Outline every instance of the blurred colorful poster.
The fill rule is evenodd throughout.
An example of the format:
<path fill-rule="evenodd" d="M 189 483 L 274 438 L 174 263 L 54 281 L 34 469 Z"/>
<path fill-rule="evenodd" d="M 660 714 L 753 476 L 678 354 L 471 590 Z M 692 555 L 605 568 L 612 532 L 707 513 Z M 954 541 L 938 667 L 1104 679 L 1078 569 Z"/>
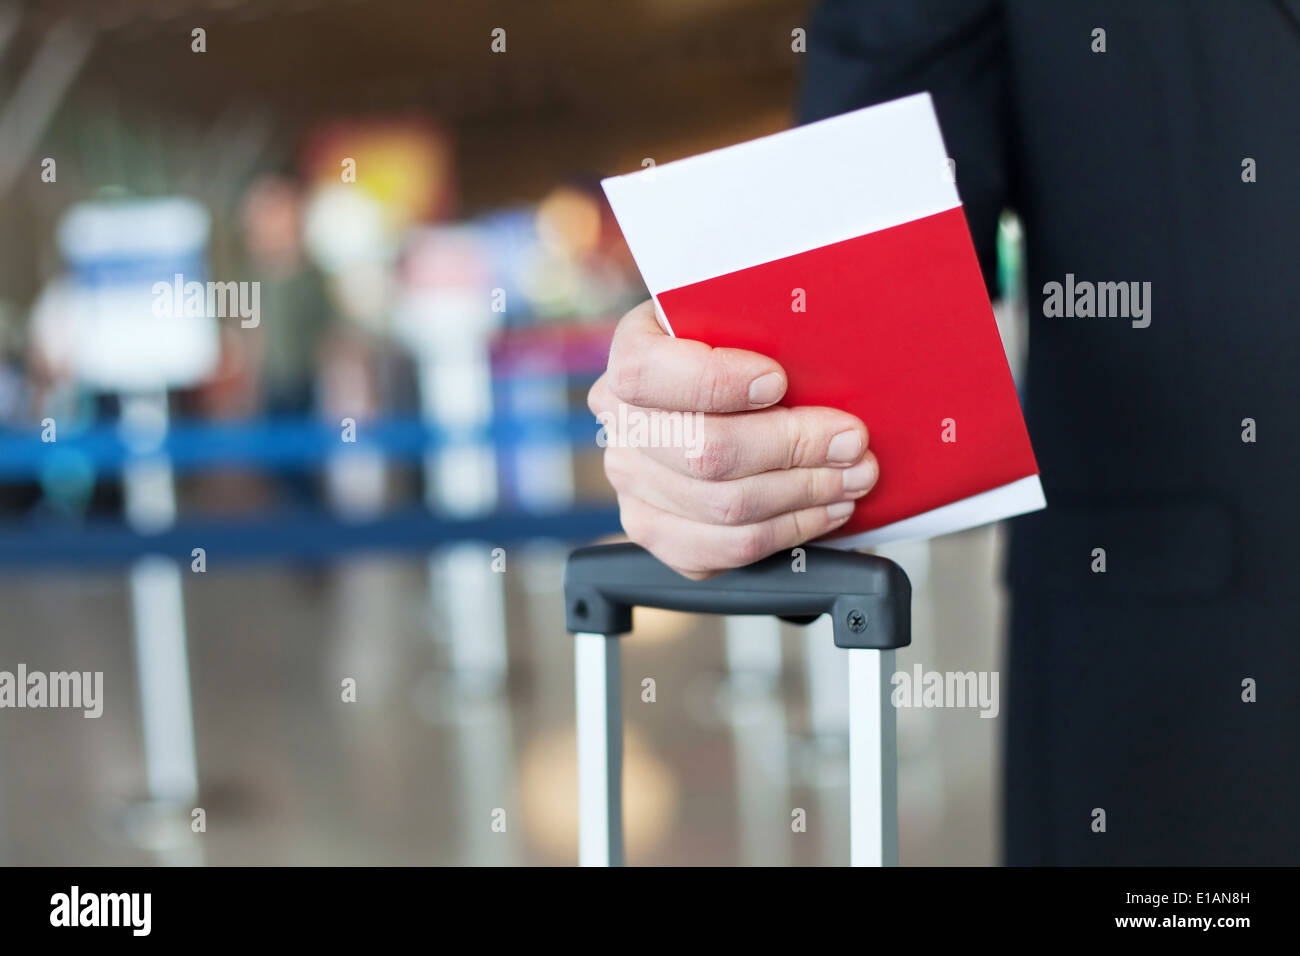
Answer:
<path fill-rule="evenodd" d="M 414 223 L 430 223 L 448 219 L 455 210 L 456 200 L 453 153 L 448 137 L 435 123 L 422 117 L 373 120 L 340 120 L 320 125 L 304 141 L 301 157 L 302 176 L 312 191 L 342 184 L 357 187 L 382 208 L 387 231 L 395 236 Z"/>

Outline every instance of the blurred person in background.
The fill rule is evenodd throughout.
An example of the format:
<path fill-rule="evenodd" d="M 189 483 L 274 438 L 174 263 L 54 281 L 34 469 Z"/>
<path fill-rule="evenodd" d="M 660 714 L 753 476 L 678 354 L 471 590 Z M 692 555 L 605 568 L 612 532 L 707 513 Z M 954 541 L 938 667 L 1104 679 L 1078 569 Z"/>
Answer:
<path fill-rule="evenodd" d="M 267 173 L 255 179 L 243 194 L 239 211 L 244 261 L 239 275 L 258 286 L 259 323 L 246 329 L 238 322 L 223 322 L 220 366 L 199 391 L 199 405 L 206 416 L 221 418 L 303 419 L 313 412 L 324 343 L 335 323 L 322 276 L 305 254 L 303 235 L 303 189 L 297 181 L 282 173 Z M 306 471 L 294 470 L 277 475 L 272 485 L 292 503 L 307 504 L 316 500 L 315 479 Z M 258 497 L 241 484 L 247 475 L 221 475 L 217 494 L 230 500 L 251 501 Z"/>
<path fill-rule="evenodd" d="M 261 404 L 269 417 L 302 417 L 311 412 L 320 351 L 326 335 L 333 325 L 333 311 L 326 294 L 324 278 L 305 257 L 302 231 L 304 199 L 300 185 L 286 176 L 266 175 L 253 182 L 244 197 L 241 217 L 249 278 L 260 283 L 261 324 L 253 336 L 246 339 L 235 330 L 241 341 L 257 342 L 254 359 L 259 369 Z"/>
<path fill-rule="evenodd" d="M 1300 643 L 1295 638 L 1295 582 L 1300 576 L 1300 459 L 1293 415 L 1300 340 L 1290 319 L 1299 300 L 1300 190 L 1293 163 L 1300 154 L 1300 2 L 1060 5 L 1016 0 L 829 0 L 813 17 L 801 118 L 810 121 L 926 90 L 932 94 L 984 274 L 994 278 L 996 225 L 1003 208 L 1016 209 L 1026 228 L 1031 334 L 1023 399 L 1049 507 L 1013 523 L 1008 575 L 1013 595 L 1004 811 L 1005 861 L 1011 864 L 1300 864 Z M 700 579 L 817 537 L 840 526 L 878 477 L 865 423 L 834 409 L 780 408 L 785 372 L 766 356 L 668 338 L 647 302 L 623 318 L 589 404 L 599 414 L 619 405 L 707 413 L 705 454 L 688 460 L 680 450 L 607 448 L 606 466 L 628 535 L 685 575 Z M 1039 314 L 1038 290 L 1069 275 L 1098 282 L 1150 282 L 1146 322 Z"/>

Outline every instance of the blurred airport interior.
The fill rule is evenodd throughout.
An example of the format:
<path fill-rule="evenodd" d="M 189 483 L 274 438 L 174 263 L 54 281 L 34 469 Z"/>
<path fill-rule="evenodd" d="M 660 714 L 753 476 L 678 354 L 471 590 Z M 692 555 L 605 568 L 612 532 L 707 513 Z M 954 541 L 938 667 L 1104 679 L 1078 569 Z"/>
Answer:
<path fill-rule="evenodd" d="M 456 3 L 407 0 L 0 0 L 0 599 L 5 609 L 0 670 L 103 672 L 102 717 L 71 709 L 0 709 L 0 864 L 567 864 L 577 860 L 572 658 L 558 587 L 567 548 L 620 531 L 584 394 L 603 368 L 614 321 L 646 294 L 600 190 L 598 179 L 787 128 L 797 87 L 805 0 L 658 0 Z M 846 707 L 843 663 L 824 628 L 641 611 L 624 653 L 628 862 L 643 864 L 842 864 L 848 861 Z M 1001 722 L 971 709 L 900 709 L 900 858 L 904 864 L 994 864 Z M 999 532 L 989 528 L 887 550 L 914 582 L 914 644 L 898 655 L 899 670 L 998 671 L 1003 635 Z M 1019 352 L 1015 226 L 1006 224 L 999 318 L 1012 356 Z M 643 678 L 655 679 L 656 700 L 642 700 Z"/>

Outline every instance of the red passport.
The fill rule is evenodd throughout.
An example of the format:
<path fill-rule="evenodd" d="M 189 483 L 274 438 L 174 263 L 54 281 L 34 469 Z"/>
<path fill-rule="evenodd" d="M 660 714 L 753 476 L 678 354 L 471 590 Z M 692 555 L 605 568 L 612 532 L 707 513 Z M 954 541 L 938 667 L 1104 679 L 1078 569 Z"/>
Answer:
<path fill-rule="evenodd" d="M 1045 507 L 1036 462 L 929 96 L 921 94 L 692 158 L 604 181 L 605 189 L 667 329 L 678 336 L 767 354 L 784 365 L 790 386 L 782 404 L 833 406 L 863 419 L 880 466 L 880 480 L 834 537 L 836 545 L 859 546 L 947 533 Z"/>

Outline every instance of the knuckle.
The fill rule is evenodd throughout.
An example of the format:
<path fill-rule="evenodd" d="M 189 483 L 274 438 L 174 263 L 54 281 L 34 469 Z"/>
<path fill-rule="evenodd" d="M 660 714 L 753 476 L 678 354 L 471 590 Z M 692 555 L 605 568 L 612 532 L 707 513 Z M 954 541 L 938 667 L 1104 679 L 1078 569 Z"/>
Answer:
<path fill-rule="evenodd" d="M 812 461 L 811 430 L 799 416 L 792 414 L 786 414 L 783 421 L 785 442 L 788 453 L 786 464 L 786 468 L 792 468 Z"/>
<path fill-rule="evenodd" d="M 728 475 L 735 459 L 734 451 L 729 442 L 705 436 L 698 449 L 698 454 L 686 458 L 688 473 L 693 477 L 707 481 L 718 481 Z"/>
<path fill-rule="evenodd" d="M 705 373 L 696 380 L 692 390 L 692 404 L 694 408 L 706 410 L 725 408 L 726 404 L 728 377 L 723 369 L 715 363 L 710 363 Z"/>
<path fill-rule="evenodd" d="M 633 328 L 651 321 L 658 328 L 658 320 L 656 314 L 654 300 L 648 298 L 627 311 L 620 320 L 619 328 Z"/>
<path fill-rule="evenodd" d="M 623 350 L 616 348 L 611 354 L 609 366 L 606 373 L 610 380 L 609 385 L 616 398 L 624 402 L 635 405 L 643 405 L 647 386 L 644 362 L 634 356 L 624 357 Z"/>
<path fill-rule="evenodd" d="M 794 540 L 800 543 L 807 541 L 814 536 L 810 527 L 809 529 L 806 513 L 796 511 L 791 513 L 790 517 Z"/>
<path fill-rule="evenodd" d="M 802 506 L 806 507 L 818 504 L 829 503 L 839 500 L 844 495 L 844 480 L 842 474 L 836 470 L 821 468 L 821 469 L 805 469 L 806 476 Z"/>
<path fill-rule="evenodd" d="M 707 486 L 704 492 L 705 500 L 705 510 L 710 523 L 729 526 L 742 524 L 747 521 L 751 510 L 752 497 L 733 482 L 714 484 Z"/>
<path fill-rule="evenodd" d="M 771 549 L 770 545 L 771 537 L 764 525 L 749 525 L 738 529 L 735 539 L 732 544 L 730 552 L 736 566 L 742 566 L 750 564 L 767 556 Z"/>

